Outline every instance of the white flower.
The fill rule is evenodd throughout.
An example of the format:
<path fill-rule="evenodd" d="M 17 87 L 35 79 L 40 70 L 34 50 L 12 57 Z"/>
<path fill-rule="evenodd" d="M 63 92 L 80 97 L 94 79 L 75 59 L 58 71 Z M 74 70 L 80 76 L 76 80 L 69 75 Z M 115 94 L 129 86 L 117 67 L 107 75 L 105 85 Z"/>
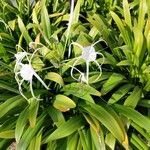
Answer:
<path fill-rule="evenodd" d="M 22 89 L 22 85 L 24 81 L 28 81 L 30 85 L 30 90 L 33 97 L 34 98 L 38 100 L 39 100 L 34 94 L 32 84 L 33 76 L 35 76 L 42 84 L 46 89 L 49 89 L 42 79 L 40 78 L 33 68 L 31 63 L 32 59 L 34 56 L 34 55 L 37 51 L 36 49 L 33 54 L 28 53 L 24 51 L 25 52 L 19 52 L 16 54 L 15 55 L 16 59 L 16 63 L 14 68 L 15 78 L 18 84 L 20 93 L 26 100 L 28 98 L 23 94 Z M 22 61 L 26 58 L 27 63 L 25 65 Z"/>
<path fill-rule="evenodd" d="M 90 62 L 93 62 L 98 66 L 99 70 L 99 75 L 96 79 L 95 81 L 99 79 L 102 73 L 102 71 L 101 67 L 104 62 L 104 57 L 102 53 L 98 52 L 96 52 L 94 47 L 98 42 L 103 41 L 105 41 L 101 39 L 99 40 L 93 44 L 89 46 L 85 47 L 84 47 L 81 45 L 75 42 L 72 42 L 69 47 L 68 57 L 69 56 L 70 58 L 71 50 L 71 45 L 75 45 L 79 47 L 82 51 L 82 52 L 81 56 L 77 57 L 76 60 L 73 65 L 71 69 L 71 74 L 72 78 L 78 81 L 80 79 L 75 78 L 73 75 L 73 71 L 74 69 L 78 71 L 80 74 L 79 78 L 81 78 L 83 82 L 87 83 L 88 85 L 89 81 L 89 68 Z M 79 61 L 81 60 L 79 59 L 83 59 L 86 63 L 86 74 L 83 73 L 78 70 L 75 66 L 78 62 Z M 103 58 L 103 60 L 101 64 L 98 63 L 96 59 L 98 54 L 99 55 Z"/>

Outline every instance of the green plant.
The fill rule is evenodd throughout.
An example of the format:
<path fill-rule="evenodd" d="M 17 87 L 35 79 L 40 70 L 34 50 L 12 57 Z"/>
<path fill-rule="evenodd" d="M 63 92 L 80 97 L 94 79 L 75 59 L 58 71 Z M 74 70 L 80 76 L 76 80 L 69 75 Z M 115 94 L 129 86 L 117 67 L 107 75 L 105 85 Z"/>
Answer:
<path fill-rule="evenodd" d="M 7 48 L 4 36 L 2 38 L 2 45 L 6 51 L 0 57 L 1 70 L 0 93 L 1 98 L 0 111 L 0 149 L 9 149 L 11 143 L 15 142 L 18 150 L 32 150 L 36 149 L 57 150 L 57 149 L 70 150 L 82 149 L 86 150 L 107 149 L 148 149 L 150 138 L 150 121 L 148 117 L 149 99 L 147 101 L 149 89 L 145 86 L 146 75 L 140 70 L 144 67 L 148 68 L 148 38 L 149 33 L 148 22 L 149 14 L 148 9 L 144 13 L 141 5 L 145 4 L 147 8 L 149 6 L 147 1 L 128 3 L 127 0 L 123 0 L 123 9 L 119 3 L 114 3 L 110 0 L 103 5 L 98 2 L 91 1 L 77 0 L 75 6 L 73 13 L 73 18 L 69 31 L 67 25 L 69 18 L 69 1 L 48 0 L 36 1 L 32 4 L 30 0 L 23 3 L 25 1 L 17 1 L 17 6 L 5 0 L 1 0 L 0 8 L 6 7 L 0 15 L 7 14 L 9 18 L 1 17 L 10 28 L 11 32 L 8 31 L 5 26 L 0 28 L 0 35 L 7 34 L 8 40 L 13 45 L 10 53 Z M 43 87 L 38 80 L 33 79 L 30 83 L 34 88 L 34 95 L 42 100 L 40 101 L 34 98 L 32 93 L 28 87 L 28 83 L 22 83 L 22 86 L 26 100 L 20 95 L 13 71 L 15 66 L 16 61 L 13 54 L 24 54 L 28 55 L 32 68 L 37 71 L 40 76 L 49 88 L 49 91 Z M 72 53 L 68 59 L 69 46 L 73 41 L 83 46 L 83 49 L 100 39 L 104 39 L 94 46 L 94 52 L 104 55 L 105 59 L 101 58 L 95 58 L 96 64 L 100 64 L 104 63 L 102 67 L 102 74 L 99 78 L 99 69 L 92 62 L 89 58 L 90 63 L 88 79 L 88 84 L 77 82 L 71 76 L 71 70 L 75 62 L 78 69 L 74 69 L 74 77 L 78 78 L 80 75 L 79 69 L 84 72 L 85 64 L 83 60 L 76 62 L 76 57 L 80 57 L 82 53 L 81 49 L 74 44 Z M 134 40 L 137 34 L 143 37 L 147 45 Z M 139 26 L 140 30 L 135 30 L 131 22 L 132 18 Z M 99 5 L 102 9 L 102 15 L 98 14 L 99 10 Z M 137 20 L 136 14 L 139 12 L 140 19 Z M 28 63 L 28 59 L 25 58 L 22 63 Z M 132 10 L 133 17 L 129 12 L 130 6 Z M 107 13 L 112 9 L 111 13 L 112 17 Z M 13 12 L 13 18 L 11 13 L 14 9 L 18 11 Z M 115 14 L 116 9 L 120 18 Z M 112 18 L 116 21 L 116 25 L 113 23 Z M 19 9 L 25 6 L 26 9 Z M 10 41 L 15 38 L 14 42 Z M 85 13 L 87 17 L 83 17 Z M 137 9 L 138 5 L 141 8 Z M 3 53 L 3 48 L 0 49 Z M 128 13 L 122 13 L 123 11 Z M 142 16 L 145 16 L 144 20 Z"/>

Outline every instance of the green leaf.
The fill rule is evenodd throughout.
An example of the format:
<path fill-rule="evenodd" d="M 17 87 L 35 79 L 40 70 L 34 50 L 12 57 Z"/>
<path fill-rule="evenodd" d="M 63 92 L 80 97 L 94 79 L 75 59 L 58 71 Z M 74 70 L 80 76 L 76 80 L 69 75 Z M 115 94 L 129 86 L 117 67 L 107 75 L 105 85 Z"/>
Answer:
<path fill-rule="evenodd" d="M 145 16 L 147 11 L 147 7 L 146 0 L 141 0 L 140 3 L 139 9 L 137 10 L 139 10 L 138 19 L 138 28 L 141 32 L 143 30 L 145 22 Z"/>
<path fill-rule="evenodd" d="M 39 105 L 39 101 L 36 100 L 31 98 L 30 100 L 29 111 L 28 116 L 29 114 L 28 118 L 29 116 L 29 121 L 31 128 L 34 128 L 36 124 L 36 122 L 38 111 Z"/>
<path fill-rule="evenodd" d="M 18 22 L 19 28 L 27 43 L 29 46 L 30 41 L 31 43 L 32 41 L 31 37 L 30 37 L 28 32 L 21 18 L 18 16 Z"/>
<path fill-rule="evenodd" d="M 84 123 L 83 118 L 82 118 L 78 116 L 74 117 L 73 117 L 59 127 L 51 134 L 47 137 L 46 138 L 44 141 L 44 143 L 46 143 L 50 141 L 62 138 L 70 135 L 74 132 L 76 131 L 84 125 Z"/>
<path fill-rule="evenodd" d="M 135 37 L 133 52 L 134 50 L 135 56 L 133 61 L 135 62 L 135 65 L 139 66 L 139 64 L 143 59 L 145 51 L 144 46 L 143 48 L 144 40 L 144 39 L 142 31 L 141 31 L 137 28 L 135 28 L 134 31 L 134 39 Z"/>
<path fill-rule="evenodd" d="M 57 109 L 63 112 L 69 111 L 71 108 L 75 108 L 76 106 L 75 102 L 68 97 L 64 95 L 58 94 L 60 95 L 56 95 L 56 97 L 53 103 L 53 106 Z"/>
<path fill-rule="evenodd" d="M 137 148 L 142 147 L 139 149 L 148 150 L 149 150 L 149 148 L 145 142 L 143 140 L 133 133 L 132 132 L 131 139 L 131 144 L 133 140 L 134 142 L 134 144 Z"/>
<path fill-rule="evenodd" d="M 146 0 L 147 4 L 148 14 L 150 19 L 150 0 Z"/>
<path fill-rule="evenodd" d="M 23 133 L 25 127 L 27 123 L 28 115 L 28 107 L 26 107 L 20 114 L 18 119 L 16 123 L 15 134 L 15 138 L 17 143 L 18 143 Z"/>
<path fill-rule="evenodd" d="M 150 127 L 149 129 L 150 125 L 150 120 L 137 111 L 131 108 L 126 106 L 120 105 L 115 104 L 114 107 L 119 113 L 130 119 L 138 125 L 143 128 L 147 131 L 150 132 Z"/>
<path fill-rule="evenodd" d="M 72 59 L 69 61 L 63 64 L 62 69 L 62 74 L 64 74 L 72 65 L 73 67 L 73 65 L 76 60 L 74 57 L 73 59 Z M 79 64 L 83 63 L 83 61 L 78 61 L 76 65 L 80 65 Z"/>
<path fill-rule="evenodd" d="M 51 141 L 47 143 L 47 147 L 46 150 L 56 150 L 58 146 L 57 141 Z"/>
<path fill-rule="evenodd" d="M 98 149 L 106 150 L 105 144 L 104 141 L 104 137 L 103 132 L 101 128 L 100 129 L 99 131 L 94 130 L 94 128 L 90 127 L 91 134 L 91 138 L 97 150 Z"/>
<path fill-rule="evenodd" d="M 78 133 L 77 133 L 70 135 L 67 139 L 67 149 L 65 150 L 76 150 L 76 145 L 77 147 L 79 137 Z"/>
<path fill-rule="evenodd" d="M 142 99 L 139 103 L 138 105 L 143 107 L 150 108 L 150 100 L 146 99 Z"/>
<path fill-rule="evenodd" d="M 94 88 L 88 85 L 80 83 L 73 83 L 71 84 L 66 85 L 63 87 L 63 91 L 64 91 L 66 95 L 70 95 L 71 94 L 75 96 L 90 102 L 91 102 L 95 103 L 94 102 L 92 98 L 91 95 L 100 96 L 101 96 L 101 93 Z"/>
<path fill-rule="evenodd" d="M 136 86 L 130 96 L 128 96 L 124 103 L 125 106 L 129 106 L 133 108 L 135 108 L 141 98 L 142 94 L 142 89 L 137 86 Z"/>
<path fill-rule="evenodd" d="M 132 29 L 132 25 L 130 11 L 128 1 L 129 0 L 123 0 L 123 7 L 125 20 L 126 24 L 131 28 L 129 29 Z"/>
<path fill-rule="evenodd" d="M 97 72 L 97 74 L 94 74 L 93 76 L 89 77 L 89 85 L 91 83 L 92 84 L 92 83 L 100 82 L 109 78 L 111 76 L 112 73 L 109 73 L 109 72 L 103 72 L 101 76 L 99 79 L 97 79 L 99 75 L 99 72 Z M 97 80 L 96 80 L 97 79 Z"/>
<path fill-rule="evenodd" d="M 38 57 L 34 57 L 32 60 L 32 65 L 35 70 L 38 71 L 42 70 L 42 69 L 44 66 L 45 65 L 42 60 Z"/>
<path fill-rule="evenodd" d="M 146 37 L 147 44 L 147 48 L 150 55 L 150 29 Z"/>
<path fill-rule="evenodd" d="M 3 59 L 6 63 L 9 59 L 8 54 L 7 56 L 7 52 L 3 45 L 3 44 L 0 43 L 0 58 L 4 58 Z"/>
<path fill-rule="evenodd" d="M 88 136 L 89 138 L 88 132 L 84 129 L 78 131 L 80 136 L 80 139 L 83 149 L 87 150 L 92 148 L 90 147 L 91 145 L 91 141 L 89 144 L 88 141 Z"/>
<path fill-rule="evenodd" d="M 126 78 L 120 74 L 114 73 L 110 76 L 110 77 L 103 85 L 101 90 L 102 94 L 105 94 L 109 92 L 110 91 L 119 84 L 123 82 L 124 81 L 122 80 Z"/>
<path fill-rule="evenodd" d="M 119 19 L 118 15 L 111 11 L 111 15 L 116 23 L 120 31 L 125 43 L 127 43 L 125 44 L 129 46 L 129 48 L 132 48 L 132 44 L 131 35 L 130 36 L 128 31 L 127 33 L 127 30 L 124 25 L 120 18 Z"/>
<path fill-rule="evenodd" d="M 62 87 L 64 84 L 64 82 L 62 77 L 57 73 L 53 72 L 51 72 L 47 73 L 47 75 L 45 77 L 45 79 L 48 79 L 57 83 L 61 85 Z"/>
<path fill-rule="evenodd" d="M 111 133 L 108 133 L 106 136 L 105 141 L 106 145 L 112 150 L 115 150 L 116 139 L 115 138 Z"/>
<path fill-rule="evenodd" d="M 121 126 L 120 128 L 120 122 L 118 122 L 114 116 L 110 114 L 107 110 L 105 110 L 102 106 L 94 104 L 90 104 L 90 106 L 84 105 L 83 107 L 81 104 L 82 109 L 86 110 L 86 112 L 93 116 L 101 122 L 114 136 L 115 137 L 117 138 L 119 142 L 123 144 L 126 140 L 125 132 L 123 128 L 123 131 Z"/>
<path fill-rule="evenodd" d="M 131 64 L 132 63 L 128 60 L 124 60 L 120 61 L 117 65 L 118 66 L 130 66 Z"/>
<path fill-rule="evenodd" d="M 12 31 L 13 30 L 14 32 L 16 25 L 15 27 L 16 21 L 16 19 L 9 21 L 8 24 Z"/>
<path fill-rule="evenodd" d="M 42 26 L 44 36 L 48 39 L 46 40 L 49 40 L 51 36 L 51 31 L 50 20 L 48 14 L 47 8 L 46 8 L 45 4 L 42 5 L 41 14 L 41 28 Z"/>
<path fill-rule="evenodd" d="M 131 126 L 136 129 L 139 133 L 149 141 L 150 141 L 150 133 L 149 132 L 145 132 L 145 130 L 133 122 L 131 122 Z"/>
<path fill-rule="evenodd" d="M 3 81 L 0 81 L 0 88 L 3 89 L 7 90 L 14 93 L 19 94 L 18 90 L 17 90 L 13 87 L 11 87 L 13 86 Z"/>
<path fill-rule="evenodd" d="M 24 150 L 28 148 L 26 147 L 28 147 L 30 143 L 33 138 L 42 127 L 43 123 L 44 125 L 44 120 L 46 116 L 46 113 L 45 112 L 43 113 L 38 117 L 36 125 L 34 128 L 28 127 L 26 131 L 24 133 L 22 137 L 19 142 L 18 144 L 17 142 L 17 147 L 15 147 L 19 150 Z"/>
<path fill-rule="evenodd" d="M 13 139 L 15 136 L 15 131 L 13 130 L 5 130 L 7 131 L 0 132 L 0 138 Z"/>
<path fill-rule="evenodd" d="M 83 117 L 84 116 L 86 120 L 89 124 L 97 133 L 98 135 L 100 131 L 101 130 L 100 125 L 98 120 L 92 116 L 85 113 L 83 113 Z"/>
<path fill-rule="evenodd" d="M 29 146 L 28 150 L 40 150 L 41 148 L 41 144 L 42 134 L 42 130 L 40 130 L 38 134 L 33 138 Z"/>
<path fill-rule="evenodd" d="M 63 112 L 61 112 L 53 107 L 49 107 L 48 111 L 47 109 L 48 113 L 52 119 L 54 123 L 54 125 L 55 123 L 57 127 L 61 126 L 64 122 L 65 124 L 65 119 L 62 113 Z"/>
<path fill-rule="evenodd" d="M 133 88 L 133 85 L 129 84 L 126 84 L 122 86 L 115 92 L 113 94 L 109 100 L 108 103 L 111 104 L 115 103 L 121 99 L 122 97 L 126 95 L 131 88 Z"/>
<path fill-rule="evenodd" d="M 101 36 L 102 34 L 102 36 L 107 43 L 112 49 L 116 47 L 117 45 L 117 41 L 115 39 L 115 35 L 114 31 L 109 29 L 108 27 L 109 27 L 108 21 L 103 18 L 102 16 L 95 13 L 92 15 L 88 14 L 88 18 L 87 19 L 91 25 L 92 24 L 99 32 Z"/>
<path fill-rule="evenodd" d="M 16 108 L 21 106 L 19 105 L 25 105 L 26 107 L 26 100 L 23 100 L 25 99 L 21 97 L 23 96 L 18 95 L 20 96 L 15 96 L 9 99 L 0 105 L 0 111 L 1 109 L 0 114 L 0 118 L 7 114 L 11 109 Z"/>
<path fill-rule="evenodd" d="M 14 129 L 14 128 L 16 124 L 16 117 L 12 117 L 12 116 L 6 119 L 5 117 L 4 120 L 1 120 L 2 124 L 1 122 L 0 131 L 1 132 L 8 130 Z M 11 121 L 11 125 L 10 123 Z"/>
<path fill-rule="evenodd" d="M 84 84 L 80 83 L 74 83 L 66 85 L 63 87 L 63 91 L 67 92 L 67 93 L 83 96 L 81 95 L 87 94 L 97 96 L 101 96 L 101 93 L 94 88 L 89 85 Z"/>

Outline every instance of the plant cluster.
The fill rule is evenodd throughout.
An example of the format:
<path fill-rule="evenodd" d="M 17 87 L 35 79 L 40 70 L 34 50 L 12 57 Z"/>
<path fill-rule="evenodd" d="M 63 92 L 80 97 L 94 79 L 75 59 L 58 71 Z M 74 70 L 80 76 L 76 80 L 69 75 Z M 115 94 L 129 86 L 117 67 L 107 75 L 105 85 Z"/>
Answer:
<path fill-rule="evenodd" d="M 96 0 L 39 0 L 0 0 L 0 149 L 10 150 L 14 146 L 19 150 L 39 150 L 41 149 L 50 150 L 119 150 L 123 149 L 130 150 L 148 150 L 150 146 L 150 95 L 149 97 L 150 89 L 150 0 L 124 0 L 120 1 L 114 0 L 104 0 L 100 1 Z"/>

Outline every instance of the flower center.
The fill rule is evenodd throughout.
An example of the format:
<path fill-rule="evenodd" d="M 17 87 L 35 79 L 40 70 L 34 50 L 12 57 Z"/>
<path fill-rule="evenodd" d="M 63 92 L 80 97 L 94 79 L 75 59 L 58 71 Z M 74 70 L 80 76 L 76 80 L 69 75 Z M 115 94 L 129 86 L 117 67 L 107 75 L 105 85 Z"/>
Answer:
<path fill-rule="evenodd" d="M 91 61 L 95 61 L 96 59 L 96 54 L 95 50 L 93 46 L 86 46 L 88 47 L 84 47 L 82 53 L 81 57 L 86 61 L 91 62 Z"/>
<path fill-rule="evenodd" d="M 27 64 L 22 64 L 22 67 L 20 71 L 20 75 L 24 80 L 28 81 L 32 80 L 33 74 L 34 76 L 34 71 L 31 65 Z"/>

